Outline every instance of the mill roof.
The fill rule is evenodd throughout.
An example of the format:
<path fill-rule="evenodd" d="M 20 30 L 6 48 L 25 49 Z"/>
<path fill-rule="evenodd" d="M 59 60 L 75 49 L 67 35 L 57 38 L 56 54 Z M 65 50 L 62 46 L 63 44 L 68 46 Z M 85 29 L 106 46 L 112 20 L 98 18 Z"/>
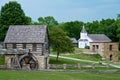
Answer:
<path fill-rule="evenodd" d="M 45 36 L 47 32 L 46 26 L 44 26 L 36 25 L 38 26 L 34 25 L 11 25 L 8 30 L 7 34 L 5 38 L 4 43 L 44 43 L 45 41 Z"/>
<path fill-rule="evenodd" d="M 102 34 L 88 34 L 88 37 L 94 41 L 92 42 L 111 42 L 111 38 L 110 40 L 106 35 Z"/>

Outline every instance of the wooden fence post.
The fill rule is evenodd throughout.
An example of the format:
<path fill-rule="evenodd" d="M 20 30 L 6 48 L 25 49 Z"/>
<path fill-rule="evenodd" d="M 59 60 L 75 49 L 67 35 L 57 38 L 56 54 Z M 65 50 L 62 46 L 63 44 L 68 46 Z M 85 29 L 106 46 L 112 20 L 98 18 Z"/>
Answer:
<path fill-rule="evenodd" d="M 50 69 L 50 64 L 48 64 L 47 69 Z"/>
<path fill-rule="evenodd" d="M 63 64 L 63 69 L 66 69 L 66 64 Z"/>
<path fill-rule="evenodd" d="M 95 64 L 96 63 L 92 64 L 92 68 L 95 69 Z"/>
<path fill-rule="evenodd" d="M 78 69 L 82 68 L 81 67 L 79 63 L 78 64 Z"/>

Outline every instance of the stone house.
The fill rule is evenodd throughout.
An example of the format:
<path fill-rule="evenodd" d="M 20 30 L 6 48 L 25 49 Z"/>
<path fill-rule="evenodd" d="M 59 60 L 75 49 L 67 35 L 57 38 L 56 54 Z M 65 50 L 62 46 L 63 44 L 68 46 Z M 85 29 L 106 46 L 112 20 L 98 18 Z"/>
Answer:
<path fill-rule="evenodd" d="M 90 51 L 94 52 L 95 53 L 100 54 L 105 60 L 112 61 L 118 61 L 118 51 L 119 51 L 118 47 L 118 43 L 112 42 L 91 42 L 90 45 Z"/>
<path fill-rule="evenodd" d="M 48 33 L 47 28 L 46 26 L 34 25 L 11 25 L 8 30 L 7 34 L 4 41 L 5 47 L 8 50 L 12 50 L 12 52 L 7 54 L 5 54 L 5 61 L 7 62 L 5 62 L 8 66 L 8 68 L 11 68 L 12 66 L 11 64 L 15 62 L 15 58 L 17 54 L 17 56 L 19 65 L 21 68 L 26 67 L 33 69 L 41 70 L 42 69 L 46 69 L 49 62 L 49 48 Z M 22 52 L 23 53 L 20 53 L 20 49 Z M 23 49 L 24 51 L 22 51 Z M 15 52 L 16 51 L 18 52 Z"/>

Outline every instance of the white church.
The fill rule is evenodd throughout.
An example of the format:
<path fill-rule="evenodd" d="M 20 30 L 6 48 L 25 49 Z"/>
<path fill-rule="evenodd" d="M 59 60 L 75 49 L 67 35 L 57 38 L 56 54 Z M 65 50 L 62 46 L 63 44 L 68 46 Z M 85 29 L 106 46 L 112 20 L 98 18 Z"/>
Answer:
<path fill-rule="evenodd" d="M 81 48 L 85 48 L 86 46 L 90 46 L 90 42 L 111 42 L 111 38 L 110 40 L 106 35 L 102 34 L 88 34 L 84 26 L 83 25 L 82 31 L 80 33 L 80 39 L 78 41 L 78 47 Z"/>

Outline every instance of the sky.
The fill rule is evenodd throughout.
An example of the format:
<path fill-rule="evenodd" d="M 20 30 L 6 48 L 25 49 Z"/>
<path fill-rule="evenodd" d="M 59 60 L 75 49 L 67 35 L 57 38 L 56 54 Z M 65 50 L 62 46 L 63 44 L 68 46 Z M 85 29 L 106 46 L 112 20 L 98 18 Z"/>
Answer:
<path fill-rule="evenodd" d="M 77 21 L 90 22 L 97 20 L 105 19 L 112 18 L 110 19 L 115 19 L 117 18 L 117 14 L 120 14 L 120 0 L 0 0 L 0 10 L 2 5 L 3 6 L 10 1 L 16 1 L 21 4 L 21 6 L 24 11 L 26 15 L 27 16 L 31 17 L 33 21 L 38 21 L 36 20 L 40 17 L 53 16 L 59 23 L 62 22 L 76 21 L 77 19 Z"/>

